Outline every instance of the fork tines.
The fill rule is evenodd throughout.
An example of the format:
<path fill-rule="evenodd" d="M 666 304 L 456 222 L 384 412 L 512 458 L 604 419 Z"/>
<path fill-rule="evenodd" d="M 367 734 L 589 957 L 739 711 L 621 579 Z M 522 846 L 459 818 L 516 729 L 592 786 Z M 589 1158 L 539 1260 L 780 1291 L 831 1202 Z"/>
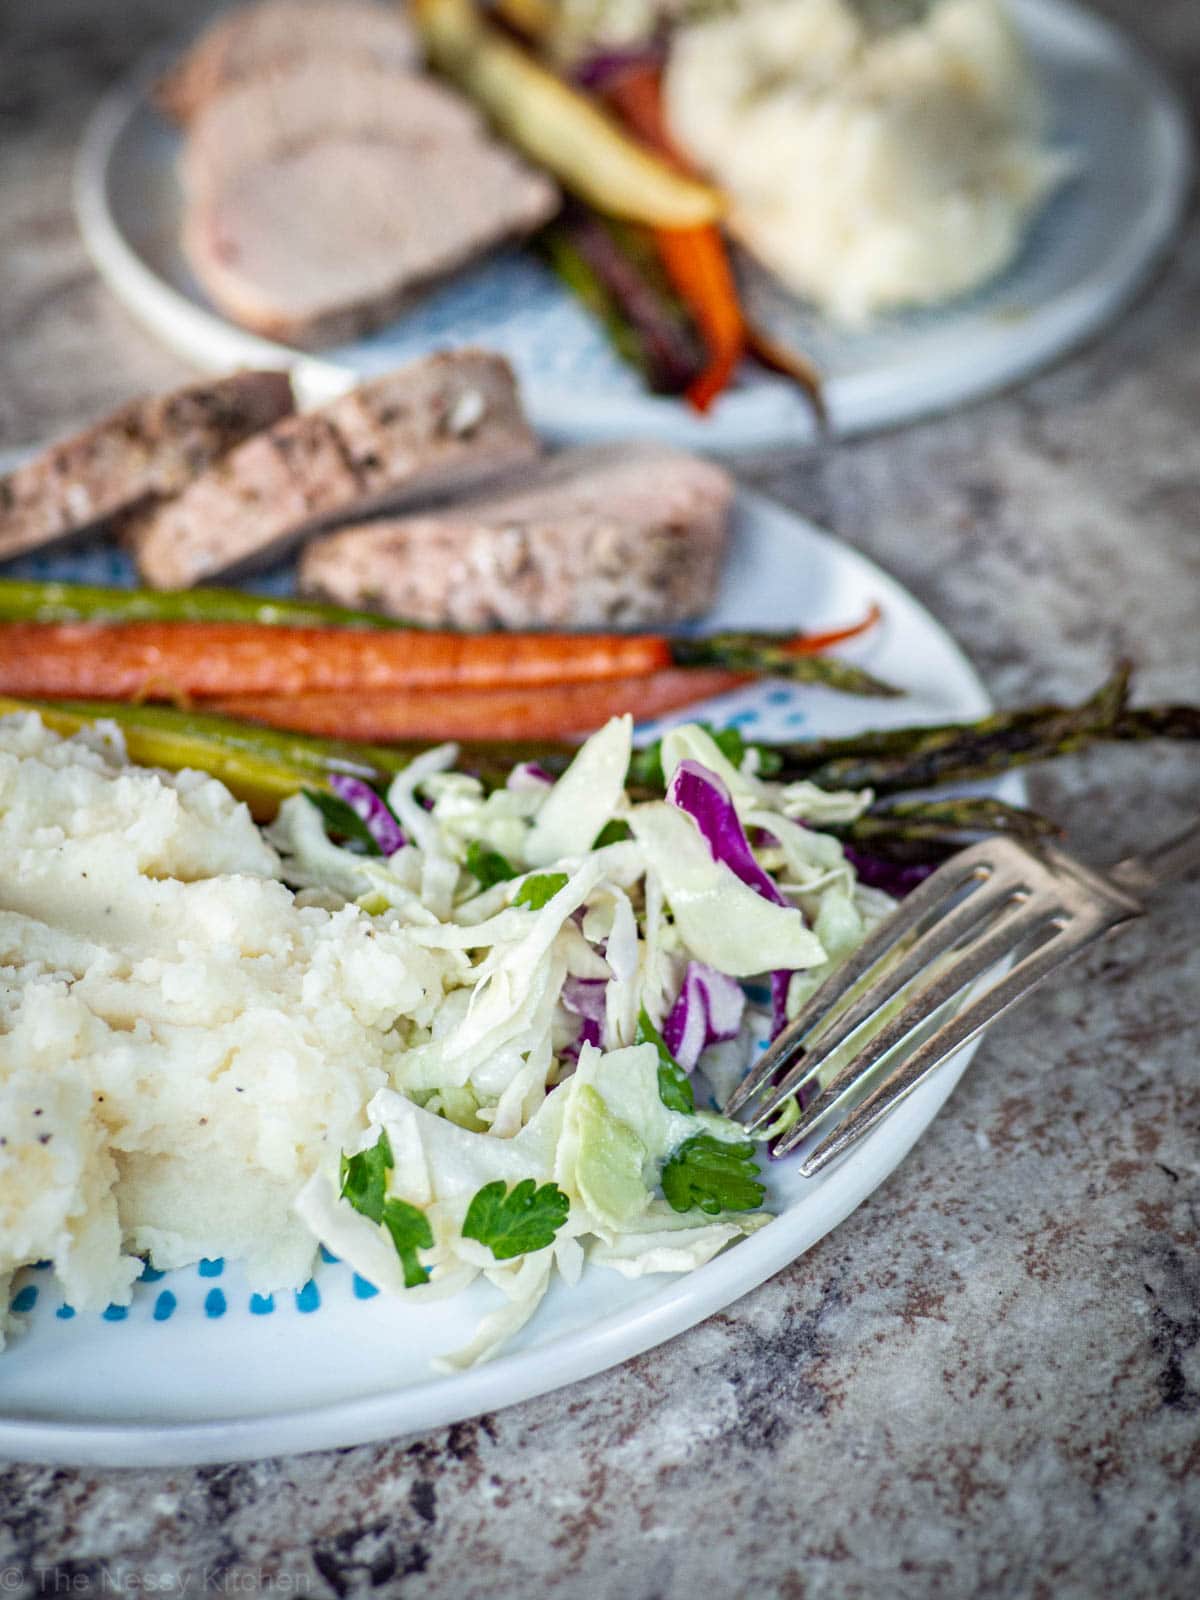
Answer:
<path fill-rule="evenodd" d="M 999 836 L 961 851 L 917 888 L 824 983 L 768 1049 L 727 1103 L 726 1114 L 740 1115 L 750 1130 L 762 1130 L 796 1095 L 801 1115 L 774 1144 L 774 1155 L 786 1155 L 852 1105 L 831 1136 L 810 1151 L 800 1170 L 811 1176 L 858 1139 L 942 1062 L 1050 973 L 1110 929 L 1141 913 L 1141 906 L 1119 886 L 1049 847 L 1036 850 Z M 877 1072 L 895 1055 L 899 1064 L 879 1083 Z M 986 987 L 980 987 L 988 974 L 1004 962 L 1012 963 Z"/>

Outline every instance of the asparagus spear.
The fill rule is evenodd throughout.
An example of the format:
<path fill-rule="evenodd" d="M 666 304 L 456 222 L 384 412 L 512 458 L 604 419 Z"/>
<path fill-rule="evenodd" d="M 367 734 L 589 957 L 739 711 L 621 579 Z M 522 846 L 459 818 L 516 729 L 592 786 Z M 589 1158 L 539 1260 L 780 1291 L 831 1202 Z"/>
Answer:
<path fill-rule="evenodd" d="M 234 589 L 206 588 L 178 591 L 155 591 L 28 580 L 0 579 L 0 622 L 70 623 L 75 622 L 239 622 L 273 625 L 383 629 L 405 629 L 420 625 L 374 613 L 311 601 L 275 598 Z"/>
<path fill-rule="evenodd" d="M 979 779 L 1003 773 L 1014 767 L 1078 751 L 1097 741 L 1157 737 L 1159 729 L 1175 738 L 1200 738 L 1200 708 L 1162 707 L 1133 710 L 1127 704 L 1130 666 L 1124 662 L 1093 696 L 1078 706 L 1044 705 L 993 714 L 973 722 L 880 731 L 838 739 L 772 747 L 780 758 L 780 776 L 786 779 L 805 778 L 826 788 L 873 788 L 878 795 Z"/>
<path fill-rule="evenodd" d="M 345 773 L 373 782 L 386 781 L 425 746 L 382 748 L 279 732 L 228 718 L 165 707 L 80 701 L 43 702 L 0 698 L 0 715 L 35 710 L 52 730 L 68 736 L 104 720 L 113 722 L 121 729 L 129 756 L 136 763 L 177 771 L 186 768 L 204 771 L 224 782 L 237 797 L 246 801 L 259 820 L 273 816 L 281 801 L 304 787 L 325 789 L 332 774 Z"/>
<path fill-rule="evenodd" d="M 561 228 L 550 226 L 540 234 L 538 244 L 547 262 L 563 284 L 599 323 L 612 347 L 619 357 L 642 374 L 648 386 L 655 392 L 670 392 L 675 379 L 670 369 L 658 366 L 651 351 L 639 336 L 639 332 L 622 313 L 614 296 L 595 269 Z"/>
<path fill-rule="evenodd" d="M 598 215 L 573 211 L 542 234 L 542 247 L 558 276 L 599 320 L 618 355 L 640 370 L 653 393 L 683 394 L 704 368 L 704 355 L 687 312 L 668 285 L 660 263 L 631 225 L 602 220 Z"/>
<path fill-rule="evenodd" d="M 929 745 L 940 760 L 943 781 L 972 781 L 1024 762 L 1048 759 L 1103 741 L 1200 740 L 1200 707 L 1178 703 L 1130 709 L 1125 703 L 1128 670 L 1123 667 L 1098 694 L 1078 708 L 1047 706 L 992 715 L 974 722 L 868 733 L 839 740 L 756 746 L 760 774 L 788 781 L 805 777 L 824 786 L 873 786 L 885 794 L 931 785 Z M 337 771 L 381 784 L 429 746 L 426 741 L 376 746 L 277 731 L 227 717 L 163 707 L 95 702 L 39 702 L 0 698 L 0 714 L 36 709 L 55 730 L 68 734 L 106 718 L 122 727 L 133 760 L 174 770 L 189 766 L 220 777 L 261 816 L 271 816 L 281 799 L 303 787 L 323 787 Z M 1022 837 L 1043 836 L 1048 823 L 997 801 L 971 798 L 947 801 L 894 802 L 875 807 L 847 831 L 848 839 L 883 854 L 889 838 L 900 851 L 919 839 L 952 838 L 954 830 L 1023 832 Z M 578 747 L 558 741 L 492 741 L 461 745 L 459 766 L 490 787 L 502 786 L 515 763 L 535 762 L 555 777 L 565 770 Z M 627 788 L 634 799 L 662 794 L 661 746 L 657 743 L 635 751 Z M 738 763 L 747 748 L 735 728 L 718 732 L 728 757 Z"/>
<path fill-rule="evenodd" d="M 988 797 L 968 796 L 941 800 L 912 800 L 875 806 L 851 824 L 825 825 L 825 829 L 868 853 L 896 862 L 929 862 L 948 855 L 983 836 L 998 833 L 1033 843 L 1060 835 L 1062 830 L 1051 820 L 1031 810 Z"/>
<path fill-rule="evenodd" d="M 827 789 L 872 788 L 879 796 L 994 777 L 1018 766 L 1077 752 L 1101 742 L 1141 742 L 1157 739 L 1200 741 L 1200 706 L 1168 703 L 1135 708 L 1127 704 L 1130 668 L 1124 662 L 1095 694 L 1079 706 L 1044 705 L 996 713 L 974 721 L 871 731 L 840 738 L 737 746 L 736 752 L 726 751 L 737 764 L 747 747 L 757 753 L 759 775 L 783 782 L 807 780 Z M 631 792 L 637 797 L 661 793 L 663 782 L 660 741 L 636 750 L 631 767 Z M 555 770 L 552 751 L 537 757 L 551 771 Z"/>
<path fill-rule="evenodd" d="M 820 684 L 843 693 L 888 698 L 899 696 L 903 691 L 840 659 L 822 654 L 800 654 L 779 634 L 728 631 L 694 637 L 673 637 L 669 643 L 674 664 L 682 667 L 718 666 L 736 672 L 778 676 L 797 682 Z"/>

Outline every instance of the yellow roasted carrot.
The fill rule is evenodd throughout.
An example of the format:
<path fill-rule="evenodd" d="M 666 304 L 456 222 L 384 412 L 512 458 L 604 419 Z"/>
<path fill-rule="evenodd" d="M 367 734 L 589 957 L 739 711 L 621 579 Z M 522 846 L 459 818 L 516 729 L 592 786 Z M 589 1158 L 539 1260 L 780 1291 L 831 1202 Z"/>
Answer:
<path fill-rule="evenodd" d="M 682 173 L 628 136 L 598 105 L 553 74 L 481 16 L 472 0 L 414 0 L 413 15 L 432 64 L 460 86 L 489 116 L 499 131 L 532 160 L 550 171 L 575 195 L 608 215 L 663 228 L 688 228 L 716 221 L 722 211 L 722 199 L 714 188 Z"/>

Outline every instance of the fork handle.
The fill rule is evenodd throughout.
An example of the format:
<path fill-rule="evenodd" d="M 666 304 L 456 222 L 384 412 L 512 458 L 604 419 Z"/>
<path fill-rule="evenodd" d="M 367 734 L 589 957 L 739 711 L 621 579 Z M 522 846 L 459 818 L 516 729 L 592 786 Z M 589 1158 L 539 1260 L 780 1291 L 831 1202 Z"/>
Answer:
<path fill-rule="evenodd" d="M 1200 818 L 1174 838 L 1146 852 L 1126 858 L 1110 869 L 1108 875 L 1124 887 L 1136 892 L 1155 889 L 1172 879 L 1200 865 Z"/>

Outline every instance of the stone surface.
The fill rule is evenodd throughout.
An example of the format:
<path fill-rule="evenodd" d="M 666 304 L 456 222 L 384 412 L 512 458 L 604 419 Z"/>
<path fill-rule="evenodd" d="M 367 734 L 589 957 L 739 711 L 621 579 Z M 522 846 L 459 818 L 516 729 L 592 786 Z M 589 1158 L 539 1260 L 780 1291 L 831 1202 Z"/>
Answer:
<path fill-rule="evenodd" d="M 477 1600 L 548 1594 L 602 1600 L 682 1600 L 697 1593 L 928 1600 L 965 1596 L 1184 1600 L 1200 1592 L 1200 965 L 1196 885 L 1175 887 L 1145 924 L 994 1030 L 937 1124 L 876 1196 L 792 1269 L 687 1336 L 575 1388 L 414 1441 L 251 1465 L 156 1473 L 71 1472 L 23 1466 L 0 1470 L 0 1590 L 6 1593 L 278 1592 L 341 1596 L 380 1591 Z M 1191 227 L 1158 280 L 1112 333 L 1020 391 L 896 434 L 748 464 L 746 476 L 879 558 L 952 627 L 1000 700 L 1087 691 L 1123 652 L 1137 659 L 1144 696 L 1200 699 L 1200 227 Z M 0 16 L 0 447 L 41 439 L 143 388 L 179 381 L 184 370 L 143 336 L 91 275 L 70 219 L 69 176 L 75 138 L 94 95 L 139 52 L 180 25 L 188 4 L 10 3 Z M 1124 749 L 1065 763 L 1037 778 L 1037 801 L 1067 824 L 1075 847 L 1103 859 L 1182 824 L 1197 807 L 1195 752 Z M 1200 85 L 1200 14 L 1193 0 L 1107 0 L 1105 7 L 1153 47 L 1194 97 Z"/>

